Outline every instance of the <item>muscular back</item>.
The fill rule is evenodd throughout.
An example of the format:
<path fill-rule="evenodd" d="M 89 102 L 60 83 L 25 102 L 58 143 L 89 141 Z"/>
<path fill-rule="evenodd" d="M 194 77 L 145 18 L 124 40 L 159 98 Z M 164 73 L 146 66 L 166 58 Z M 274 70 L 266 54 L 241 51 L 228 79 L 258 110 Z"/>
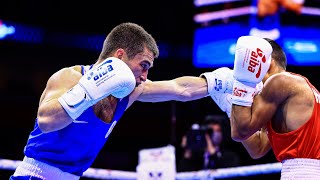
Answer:
<path fill-rule="evenodd" d="M 310 87 L 305 78 L 299 75 L 291 73 L 286 72 L 280 73 L 271 78 L 269 82 L 266 82 L 266 87 L 270 87 L 267 83 L 271 83 L 275 86 L 272 86 L 274 92 L 269 94 L 274 94 L 270 98 L 276 98 L 269 100 L 276 102 L 274 105 L 277 106 L 275 113 L 271 121 L 272 126 L 275 131 L 279 133 L 283 133 L 292 131 L 297 129 L 307 122 L 310 118 L 312 114 L 314 105 L 314 96 L 312 91 Z"/>

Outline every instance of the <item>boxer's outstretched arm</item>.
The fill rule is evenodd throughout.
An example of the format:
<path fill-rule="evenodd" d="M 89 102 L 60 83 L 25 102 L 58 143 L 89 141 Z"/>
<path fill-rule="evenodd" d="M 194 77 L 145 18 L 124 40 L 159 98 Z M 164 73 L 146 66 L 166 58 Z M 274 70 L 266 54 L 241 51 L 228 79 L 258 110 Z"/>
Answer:
<path fill-rule="evenodd" d="M 183 76 L 185 77 L 180 77 L 172 80 L 162 81 L 152 81 L 148 80 L 142 84 L 141 90 L 142 89 L 141 93 L 137 96 L 136 100 L 144 102 L 160 102 L 173 100 L 180 101 L 189 101 L 199 99 L 204 97 L 208 95 L 207 82 L 205 78 L 188 76 Z"/>
<path fill-rule="evenodd" d="M 72 123 L 73 119 L 69 116 L 63 108 L 58 101 L 58 98 L 62 96 L 66 92 L 76 84 L 77 84 L 82 75 L 78 72 L 70 68 L 65 68 L 53 74 L 49 79 L 47 83 L 46 87 L 41 96 L 37 116 L 38 120 L 38 124 L 40 128 L 43 132 L 48 132 L 52 129 L 57 129 L 55 128 L 61 129 Z"/>

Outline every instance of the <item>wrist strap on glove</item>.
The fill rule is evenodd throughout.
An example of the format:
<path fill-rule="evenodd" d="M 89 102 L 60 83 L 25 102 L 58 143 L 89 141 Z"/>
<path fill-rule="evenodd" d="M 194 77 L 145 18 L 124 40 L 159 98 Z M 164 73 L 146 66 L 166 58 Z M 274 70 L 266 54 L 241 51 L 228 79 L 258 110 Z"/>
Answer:
<path fill-rule="evenodd" d="M 251 106 L 253 102 L 253 98 L 256 94 L 256 85 L 255 83 L 251 83 L 243 82 L 236 80 L 234 80 L 232 96 L 232 104 L 234 104 L 244 106 Z"/>
<path fill-rule="evenodd" d="M 93 105 L 91 100 L 90 98 L 86 93 L 84 89 L 78 84 L 71 89 L 60 97 L 58 99 L 59 102 L 64 109 L 69 115 L 73 120 L 75 120 L 89 107 Z"/>
<path fill-rule="evenodd" d="M 230 93 L 230 95 L 232 91 L 233 77 L 233 71 L 226 67 L 222 67 L 211 72 L 206 72 L 201 74 L 200 77 L 205 77 L 207 81 L 208 91 L 209 95 L 213 95 L 223 93 Z"/>

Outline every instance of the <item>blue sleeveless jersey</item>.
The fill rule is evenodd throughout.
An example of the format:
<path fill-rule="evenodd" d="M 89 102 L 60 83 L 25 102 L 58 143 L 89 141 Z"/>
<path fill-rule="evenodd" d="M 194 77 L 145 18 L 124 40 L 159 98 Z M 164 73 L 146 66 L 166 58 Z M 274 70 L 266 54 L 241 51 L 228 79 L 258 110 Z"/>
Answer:
<path fill-rule="evenodd" d="M 113 128 L 124 112 L 128 103 L 129 96 L 125 97 L 125 98 L 117 100 L 117 108 L 111 123 L 106 123 L 99 119 L 94 113 L 93 107 L 88 108 L 78 119 L 66 127 L 60 130 L 48 133 L 42 133 L 38 126 L 36 118 L 34 130 L 30 133 L 27 144 L 24 149 L 24 152 L 26 156 L 43 162 L 67 172 L 80 176 L 82 176 L 83 172 L 87 170 L 92 164 L 99 152 L 102 148 Z M 85 66 L 82 71 L 83 75 L 89 67 Z"/>

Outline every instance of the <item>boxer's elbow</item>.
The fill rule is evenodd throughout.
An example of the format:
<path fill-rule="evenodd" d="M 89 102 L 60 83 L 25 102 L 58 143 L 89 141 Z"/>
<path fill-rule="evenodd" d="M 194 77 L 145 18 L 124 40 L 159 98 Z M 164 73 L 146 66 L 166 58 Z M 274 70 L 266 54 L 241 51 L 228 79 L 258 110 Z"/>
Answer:
<path fill-rule="evenodd" d="M 250 148 L 251 149 L 246 148 L 248 153 L 249 153 L 250 157 L 254 159 L 259 159 L 266 155 L 269 150 L 270 149 L 263 146 L 264 145 L 257 143 L 259 142 L 256 142 L 254 147 Z"/>
<path fill-rule="evenodd" d="M 251 158 L 254 159 L 259 159 L 265 155 L 259 152 L 248 152 Z"/>
<path fill-rule="evenodd" d="M 49 115 L 44 113 L 45 114 L 38 113 L 37 119 L 37 123 L 40 130 L 44 133 L 48 133 L 62 129 L 69 125 L 73 122 L 73 119 L 69 116 L 64 113 L 58 113 Z"/>
<path fill-rule="evenodd" d="M 61 123 L 61 119 L 58 118 L 60 117 L 54 116 L 49 116 L 45 114 L 39 113 L 38 112 L 37 120 L 37 124 L 42 133 L 48 133 L 61 129 L 62 124 Z"/>
<path fill-rule="evenodd" d="M 231 122 L 232 122 L 231 127 L 232 128 L 231 132 L 231 136 L 234 141 L 236 141 L 240 142 L 245 140 L 250 136 L 252 132 L 251 125 L 250 121 L 246 121 L 246 119 L 251 119 L 246 116 L 239 117 L 233 116 Z M 244 114 L 243 112 L 242 115 Z"/>
<path fill-rule="evenodd" d="M 249 132 L 247 128 L 240 128 L 242 129 L 237 128 L 233 128 L 231 132 L 231 137 L 234 141 L 241 142 L 245 140 L 249 137 Z"/>
<path fill-rule="evenodd" d="M 51 124 L 48 120 L 48 118 L 42 116 L 38 116 L 37 120 L 37 124 L 39 128 L 42 131 L 40 132 L 47 133 L 54 131 Z"/>
<path fill-rule="evenodd" d="M 53 131 L 52 126 L 53 118 L 48 114 L 52 114 L 52 112 L 47 110 L 49 109 L 47 105 L 46 107 L 46 103 L 42 103 L 39 107 L 37 114 L 37 119 L 36 123 L 37 123 L 39 129 L 44 133 L 48 133 Z"/>
<path fill-rule="evenodd" d="M 231 136 L 234 141 L 241 142 L 245 140 L 246 138 L 246 136 L 242 134 L 238 133 L 232 133 L 232 135 Z"/>
<path fill-rule="evenodd" d="M 37 123 L 40 130 L 44 133 L 48 133 L 59 130 L 64 128 L 70 124 L 72 123 L 72 119 L 68 116 L 69 117 L 53 116 L 43 116 L 43 117 L 38 115 Z"/>

